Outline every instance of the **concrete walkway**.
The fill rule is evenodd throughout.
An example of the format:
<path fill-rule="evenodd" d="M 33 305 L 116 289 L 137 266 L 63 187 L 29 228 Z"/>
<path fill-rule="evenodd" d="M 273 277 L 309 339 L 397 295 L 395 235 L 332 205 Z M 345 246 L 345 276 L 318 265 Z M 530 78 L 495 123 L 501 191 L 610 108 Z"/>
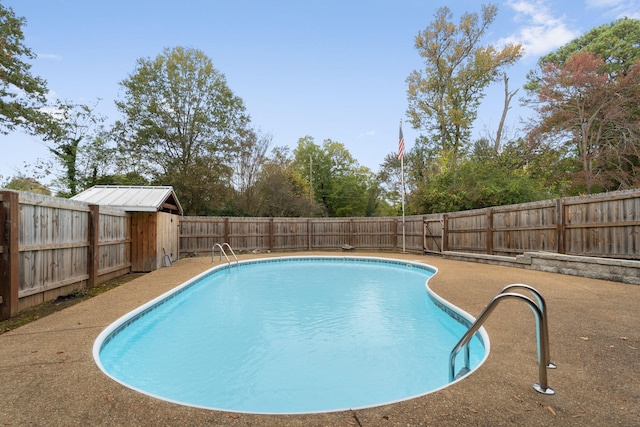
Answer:
<path fill-rule="evenodd" d="M 93 362 L 92 346 L 97 335 L 109 324 L 122 315 L 212 266 L 210 257 L 185 259 L 74 306 L 0 336 L 0 426 L 370 426 L 567 426 L 640 426 L 640 286 L 511 268 L 447 260 L 436 257 L 405 254 L 368 254 L 419 261 L 436 266 L 440 271 L 430 282 L 431 287 L 444 298 L 476 316 L 503 286 L 514 283 L 525 283 L 538 289 L 547 300 L 550 326 L 551 358 L 559 369 L 549 371 L 549 385 L 557 391 L 554 396 L 540 395 L 531 386 L 538 380 L 534 321 L 529 309 L 517 302 L 501 303 L 486 324 L 492 351 L 486 363 L 467 379 L 438 392 L 400 403 L 362 410 L 312 415 L 271 416 L 218 412 L 187 407 L 158 400 L 125 388 L 104 375 Z"/>

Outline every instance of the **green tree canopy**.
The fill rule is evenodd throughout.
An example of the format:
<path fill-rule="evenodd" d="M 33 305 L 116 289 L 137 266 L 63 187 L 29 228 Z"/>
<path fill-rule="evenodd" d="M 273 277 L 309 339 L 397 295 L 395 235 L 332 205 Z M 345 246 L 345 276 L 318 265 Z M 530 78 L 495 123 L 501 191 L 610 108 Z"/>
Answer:
<path fill-rule="evenodd" d="M 61 188 L 57 195 L 65 197 L 71 197 L 84 189 L 86 185 L 92 181 L 91 176 L 98 171 L 100 157 L 107 161 L 102 154 L 106 152 L 103 139 L 98 135 L 105 134 L 103 126 L 106 117 L 96 113 L 95 106 L 89 106 L 85 104 L 59 103 L 55 109 L 56 113 L 52 116 L 57 124 L 53 131 L 48 132 L 46 139 L 50 140 L 49 151 L 54 155 L 55 159 L 63 168 L 63 177 L 57 181 Z M 80 159 L 85 161 L 81 164 Z"/>
<path fill-rule="evenodd" d="M 602 59 L 604 67 L 601 71 L 614 77 L 620 74 L 625 74 L 634 63 L 640 59 L 640 19 L 622 18 L 611 23 L 596 27 L 554 51 L 540 58 L 538 62 L 538 70 L 543 69 L 546 64 L 554 64 L 561 69 L 574 54 L 585 52 L 590 52 Z M 537 74 L 530 73 L 527 88 L 536 89 Z"/>
<path fill-rule="evenodd" d="M 254 205 L 255 209 L 250 214 L 254 216 L 283 217 L 313 217 L 321 215 L 323 209 L 310 198 L 309 183 L 296 167 L 295 160 L 290 157 L 288 148 L 276 147 L 273 151 L 271 157 L 264 163 L 255 186 L 255 201 Z"/>
<path fill-rule="evenodd" d="M 296 164 L 300 173 L 311 184 L 312 198 L 323 207 L 327 216 L 370 216 L 375 213 L 380 192 L 374 175 L 368 168 L 360 166 L 347 150 L 342 143 L 326 139 L 321 147 L 316 145 L 312 137 L 308 136 L 300 139 L 294 153 Z"/>
<path fill-rule="evenodd" d="M 45 80 L 30 73 L 31 66 L 27 61 L 36 57 L 32 50 L 24 45 L 24 36 L 22 28 L 25 23 L 25 19 L 21 17 L 16 17 L 12 9 L 0 4 L 0 133 L 6 134 L 20 127 L 31 134 L 42 133 L 54 125 L 49 115 L 41 110 L 46 104 L 47 89 Z"/>
<path fill-rule="evenodd" d="M 180 197 L 186 214 L 210 214 L 221 208 L 220 204 L 232 190 L 230 185 L 233 171 L 229 158 L 237 148 L 237 140 L 249 122 L 242 99 L 234 95 L 228 86 L 224 75 L 214 68 L 212 61 L 201 50 L 179 47 L 167 49 L 155 58 L 138 59 L 135 71 L 121 83 L 125 91 L 124 98 L 115 103 L 124 118 L 116 123 L 115 130 L 124 158 L 130 162 L 125 169 L 149 177 L 152 182 L 173 185 Z"/>

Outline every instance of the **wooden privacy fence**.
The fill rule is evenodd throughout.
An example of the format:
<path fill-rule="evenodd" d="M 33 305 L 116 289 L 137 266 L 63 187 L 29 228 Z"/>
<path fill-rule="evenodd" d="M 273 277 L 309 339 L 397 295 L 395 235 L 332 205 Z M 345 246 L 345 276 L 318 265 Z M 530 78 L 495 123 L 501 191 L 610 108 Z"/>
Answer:
<path fill-rule="evenodd" d="M 28 307 L 80 289 L 93 286 L 100 281 L 128 273 L 130 269 L 130 218 L 126 212 L 70 200 L 13 191 L 0 191 L 0 318 L 7 318 Z"/>
<path fill-rule="evenodd" d="M 214 244 L 227 242 L 237 251 L 268 250 L 276 251 L 313 250 L 335 250 L 347 245 L 360 250 L 404 251 L 418 253 L 438 253 L 449 251 L 509 256 L 542 251 L 562 254 L 640 260 L 640 189 L 451 213 L 397 217 L 363 218 L 276 218 L 182 217 L 144 213 L 130 213 L 75 201 L 12 191 L 0 191 L 0 318 L 6 318 L 27 307 L 134 270 L 145 271 L 163 266 L 158 259 L 159 251 L 168 251 L 173 260 L 174 251 L 184 256 L 191 254 L 210 254 Z"/>
<path fill-rule="evenodd" d="M 513 256 L 527 252 L 544 251 L 572 255 L 628 259 L 640 259 L 640 190 L 629 190 L 588 196 L 567 198 L 451 213 L 414 216 L 400 217 L 366 218 L 244 218 L 218 217 L 185 217 L 181 219 L 180 250 L 182 255 L 210 252 L 214 244 L 227 242 L 236 250 L 312 250 L 337 249 L 347 244 L 358 249 L 379 250 L 402 250 L 425 253 L 439 253 L 447 251 Z"/>
<path fill-rule="evenodd" d="M 442 232 L 440 238 L 443 251 L 452 251 L 512 256 L 526 252 L 544 251 L 570 255 L 640 260 L 640 190 L 629 190 L 588 196 L 576 197 L 445 214 L 442 219 Z"/>
<path fill-rule="evenodd" d="M 397 217 L 357 218 L 251 218 L 229 217 L 182 217 L 180 225 L 180 255 L 208 253 L 215 244 L 227 242 L 236 251 L 267 250 L 281 251 L 294 250 L 323 250 L 338 249 L 346 245 L 360 249 L 379 250 L 396 250 L 403 246 L 403 228 L 402 219 Z M 404 229 L 404 239 L 407 250 L 423 251 L 423 216 L 413 216 L 405 218 Z"/>

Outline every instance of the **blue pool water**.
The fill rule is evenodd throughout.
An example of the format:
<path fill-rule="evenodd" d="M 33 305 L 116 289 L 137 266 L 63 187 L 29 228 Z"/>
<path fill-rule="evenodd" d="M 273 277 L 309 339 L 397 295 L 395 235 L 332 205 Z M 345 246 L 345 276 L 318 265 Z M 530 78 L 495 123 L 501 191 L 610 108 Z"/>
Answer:
<path fill-rule="evenodd" d="M 94 358 L 104 373 L 126 386 L 162 399 L 199 407 L 253 413 L 308 413 L 360 408 L 408 399 L 442 388 L 448 384 L 449 353 L 466 330 L 469 316 L 431 293 L 426 283 L 436 270 L 422 264 L 377 258 L 331 257 L 284 257 L 219 266 L 125 316 L 103 331 L 94 346 Z M 479 367 L 489 350 L 485 333 L 483 341 L 476 336 L 471 342 L 471 369 Z"/>

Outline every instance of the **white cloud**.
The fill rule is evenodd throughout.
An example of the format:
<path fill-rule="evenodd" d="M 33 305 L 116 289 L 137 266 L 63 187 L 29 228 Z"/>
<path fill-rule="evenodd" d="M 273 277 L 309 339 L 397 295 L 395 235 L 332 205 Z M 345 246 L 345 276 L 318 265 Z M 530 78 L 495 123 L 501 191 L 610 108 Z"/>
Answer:
<path fill-rule="evenodd" d="M 517 33 L 505 38 L 500 41 L 502 43 L 519 43 L 523 45 L 525 55 L 530 56 L 537 56 L 545 54 L 569 42 L 578 36 L 579 32 L 570 28 L 562 17 L 555 17 L 552 12 L 547 6 L 545 1 L 539 0 L 511 0 L 506 3 L 516 12 L 516 22 L 523 24 Z M 605 1 L 603 0 L 593 0 L 596 1 Z"/>
<path fill-rule="evenodd" d="M 40 59 L 45 59 L 57 61 L 61 61 L 62 59 L 63 58 L 59 55 L 53 54 L 37 54 L 37 58 Z"/>
<path fill-rule="evenodd" d="M 376 131 L 375 130 L 371 130 L 362 133 L 358 135 L 359 138 L 368 137 L 373 137 L 376 135 Z"/>
<path fill-rule="evenodd" d="M 602 10 L 596 13 L 603 13 L 607 16 L 610 16 L 615 19 L 625 17 L 640 19 L 640 1 L 636 0 L 586 0 L 587 7 L 594 9 L 600 9 Z"/>

